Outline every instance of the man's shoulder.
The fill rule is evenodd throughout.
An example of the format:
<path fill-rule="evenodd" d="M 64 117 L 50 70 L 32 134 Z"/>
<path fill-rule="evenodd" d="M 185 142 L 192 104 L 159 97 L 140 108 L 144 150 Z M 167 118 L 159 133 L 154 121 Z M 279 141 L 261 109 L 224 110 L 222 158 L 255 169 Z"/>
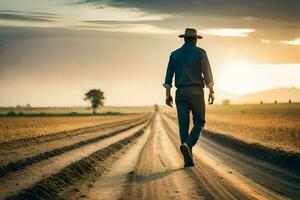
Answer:
<path fill-rule="evenodd" d="M 178 48 L 171 52 L 171 55 L 174 55 L 180 53 L 182 51 L 182 47 Z"/>
<path fill-rule="evenodd" d="M 206 53 L 205 49 L 195 46 L 198 52 L 199 51 L 201 53 Z"/>
<path fill-rule="evenodd" d="M 181 48 L 178 48 L 173 51 L 172 52 L 171 54 L 175 55 L 179 53 L 183 53 L 181 52 L 185 49 L 183 47 L 179 47 Z M 206 53 L 205 49 L 198 47 L 199 46 L 194 46 L 194 48 L 193 49 L 198 52 L 201 53 Z"/>
<path fill-rule="evenodd" d="M 178 48 L 175 50 L 171 52 L 171 57 L 181 56 L 184 52 L 184 48 L 183 47 L 179 47 L 181 48 Z M 199 53 L 201 55 L 205 55 L 206 53 L 205 49 L 195 46 L 194 45 L 193 51 Z"/>

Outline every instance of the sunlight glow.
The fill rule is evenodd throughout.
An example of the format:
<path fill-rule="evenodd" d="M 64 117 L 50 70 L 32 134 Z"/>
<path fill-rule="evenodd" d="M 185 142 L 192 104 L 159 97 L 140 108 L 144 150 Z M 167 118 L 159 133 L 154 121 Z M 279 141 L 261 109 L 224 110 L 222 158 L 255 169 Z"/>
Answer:
<path fill-rule="evenodd" d="M 248 37 L 248 34 L 253 32 L 256 30 L 252 29 L 234 28 L 222 28 L 218 29 L 206 29 L 202 31 L 205 34 L 218 36 L 229 37 Z"/>
<path fill-rule="evenodd" d="M 290 87 L 295 86 L 299 88 L 300 84 L 297 80 L 297 77 L 300 73 L 300 64 L 258 64 L 245 61 L 239 61 L 237 62 L 229 63 L 223 67 L 216 70 L 216 87 L 234 94 L 241 95 L 254 92 L 266 90 L 271 88 L 282 87 Z"/>

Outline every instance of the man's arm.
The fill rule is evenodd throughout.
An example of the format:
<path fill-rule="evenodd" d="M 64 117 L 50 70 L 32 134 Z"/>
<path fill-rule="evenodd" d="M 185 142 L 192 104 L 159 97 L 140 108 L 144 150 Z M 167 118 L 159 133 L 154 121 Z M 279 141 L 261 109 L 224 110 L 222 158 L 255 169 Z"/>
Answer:
<path fill-rule="evenodd" d="M 163 85 L 166 89 L 166 99 L 165 101 L 168 106 L 173 107 L 172 104 L 173 106 L 173 99 L 171 95 L 172 80 L 174 75 L 174 67 L 172 59 L 172 53 L 171 56 L 170 56 L 168 65 L 166 74 L 165 81 Z"/>
<path fill-rule="evenodd" d="M 209 104 L 213 104 L 214 102 L 215 97 L 214 96 L 214 90 L 213 88 L 214 84 L 212 72 L 211 67 L 209 61 L 209 60 L 205 51 L 203 51 L 201 55 L 201 66 L 204 78 L 204 81 L 206 86 L 209 90 L 209 96 L 208 100 Z"/>

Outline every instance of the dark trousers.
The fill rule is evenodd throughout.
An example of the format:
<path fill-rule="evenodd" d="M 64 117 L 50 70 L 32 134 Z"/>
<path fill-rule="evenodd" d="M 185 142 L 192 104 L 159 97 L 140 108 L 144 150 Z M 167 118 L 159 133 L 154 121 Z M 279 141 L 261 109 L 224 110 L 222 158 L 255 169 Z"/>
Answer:
<path fill-rule="evenodd" d="M 205 124 L 205 108 L 204 93 L 203 88 L 196 86 L 186 86 L 184 87 L 179 87 L 176 91 L 176 95 L 175 99 L 177 110 L 179 128 L 181 143 L 186 143 L 191 149 L 196 143 L 198 139 Z M 190 116 L 190 112 L 192 112 L 193 120 L 193 127 L 189 134 Z"/>

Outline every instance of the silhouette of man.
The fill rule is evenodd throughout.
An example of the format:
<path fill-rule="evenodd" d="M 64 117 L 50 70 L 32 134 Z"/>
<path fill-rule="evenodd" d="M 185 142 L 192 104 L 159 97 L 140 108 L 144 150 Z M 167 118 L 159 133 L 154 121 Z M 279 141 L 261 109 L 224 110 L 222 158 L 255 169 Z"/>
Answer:
<path fill-rule="evenodd" d="M 179 35 L 180 38 L 184 38 L 184 45 L 171 53 L 166 73 L 165 81 L 163 85 L 166 89 L 166 99 L 165 101 L 168 106 L 172 107 L 173 103 L 173 99 L 171 95 L 172 80 L 175 73 L 175 85 L 177 89 L 176 92 L 175 103 L 176 103 L 179 128 L 181 143 L 180 149 L 184 159 L 185 164 L 184 167 L 190 167 L 194 166 L 192 151 L 193 146 L 195 145 L 205 124 L 205 104 L 203 88 L 206 86 L 210 90 L 208 100 L 209 104 L 213 104 L 214 100 L 213 79 L 212 72 L 207 55 L 205 50 L 196 46 L 197 42 L 197 39 L 202 39 L 203 37 L 197 34 L 196 30 L 192 28 L 187 28 L 184 34 Z M 189 134 L 190 112 L 192 112 L 193 120 L 193 127 Z"/>

